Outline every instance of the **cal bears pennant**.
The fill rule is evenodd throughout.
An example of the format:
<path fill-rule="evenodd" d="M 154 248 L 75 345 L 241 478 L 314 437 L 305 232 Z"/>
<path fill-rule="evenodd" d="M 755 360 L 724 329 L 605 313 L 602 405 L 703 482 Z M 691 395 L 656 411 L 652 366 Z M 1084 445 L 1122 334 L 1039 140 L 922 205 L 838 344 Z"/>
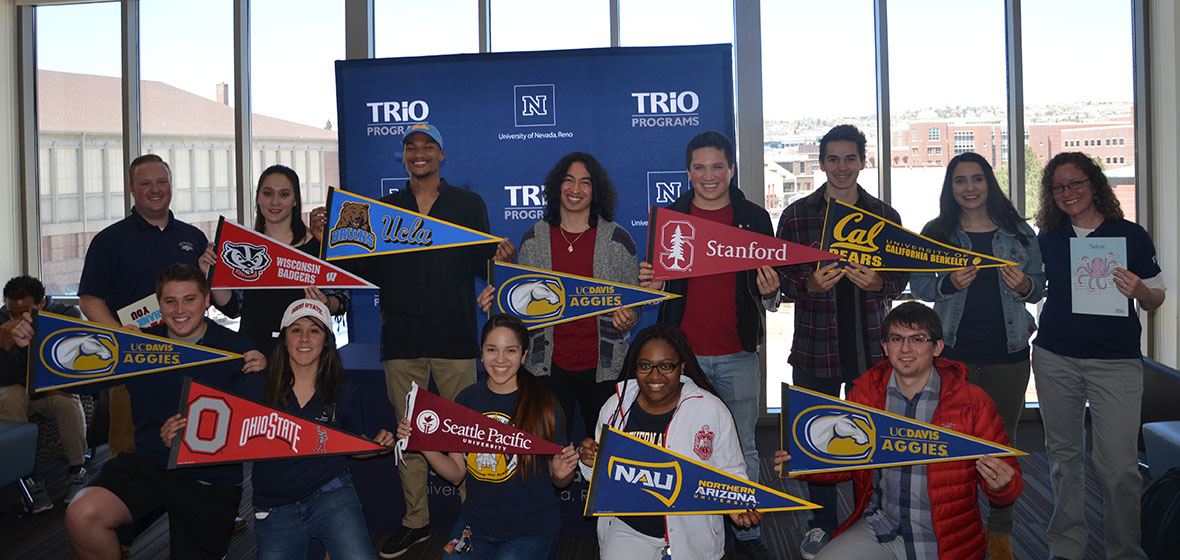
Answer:
<path fill-rule="evenodd" d="M 66 388 L 204 364 L 243 358 L 240 354 L 189 344 L 161 337 L 117 329 L 104 325 L 47 312 L 33 310 L 34 338 L 30 344 L 26 387 L 32 393 Z"/>
<path fill-rule="evenodd" d="M 846 401 L 783 383 L 782 412 L 780 419 L 781 447 L 791 455 L 789 464 L 784 463 L 781 475 L 828 472 L 943 462 L 977 458 L 984 455 L 1001 456 L 1018 456 L 1026 453 L 1006 446 L 866 406 Z"/>
<path fill-rule="evenodd" d="M 992 267 L 1019 264 L 1014 262 L 954 247 L 915 233 L 882 217 L 830 197 L 827 207 L 821 249 L 840 254 L 841 260 L 855 262 L 873 270 L 884 271 L 944 271 L 961 269 L 969 266 Z"/>
<path fill-rule="evenodd" d="M 494 261 L 489 280 L 496 288 L 495 305 L 499 312 L 510 314 L 520 318 L 530 330 L 611 312 L 620 307 L 631 307 L 662 301 L 680 296 L 650 289 L 512 264 Z"/>
<path fill-rule="evenodd" d="M 308 286 L 323 288 L 377 288 L 373 284 L 340 268 L 262 234 L 220 217 L 214 248 L 216 260 L 210 271 L 210 284 L 212 288 L 251 289 L 274 288 L 300 288 Z"/>
<path fill-rule="evenodd" d="M 252 461 L 365 453 L 386 450 L 384 446 L 362 437 L 288 413 L 186 378 L 181 400 L 182 413 L 187 421 L 185 428 L 172 442 L 168 468 Z"/>
<path fill-rule="evenodd" d="M 501 238 L 334 188 L 329 188 L 327 204 L 328 214 L 327 231 L 321 249 L 321 257 L 327 260 L 334 260 L 489 243 L 498 243 Z"/>
<path fill-rule="evenodd" d="M 602 429 L 583 515 L 592 516 L 666 515 L 711 514 L 741 512 L 751 509 L 762 511 L 781 511 L 815 509 L 820 506 L 732 475 L 604 425 Z"/>
<path fill-rule="evenodd" d="M 662 208 L 653 206 L 650 211 L 648 235 L 648 254 L 653 266 L 654 281 L 660 281 L 755 269 L 764 266 L 777 266 L 838 259 L 839 255 L 765 235 Z"/>
<path fill-rule="evenodd" d="M 510 455 L 520 454 L 552 455 L 561 453 L 562 446 L 520 430 L 507 424 L 508 418 L 495 419 L 436 395 L 413 383 L 410 391 L 407 395 L 407 416 L 410 420 L 412 432 L 410 438 L 398 442 L 398 450 L 420 450 Z"/>

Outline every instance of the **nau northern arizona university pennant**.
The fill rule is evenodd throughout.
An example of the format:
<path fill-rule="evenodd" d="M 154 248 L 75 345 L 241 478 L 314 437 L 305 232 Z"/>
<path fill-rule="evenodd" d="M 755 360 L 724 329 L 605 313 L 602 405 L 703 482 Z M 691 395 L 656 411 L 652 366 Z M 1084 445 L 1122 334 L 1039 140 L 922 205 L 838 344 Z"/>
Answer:
<path fill-rule="evenodd" d="M 783 383 L 782 388 L 782 413 L 780 419 L 781 446 L 792 456 L 779 475 L 814 473 L 921 464 L 972 459 L 985 455 L 1000 457 L 1025 455 L 1026 453 L 993 442 L 840 399 Z"/>
<path fill-rule="evenodd" d="M 34 337 L 29 347 L 27 387 L 31 393 L 59 389 L 193 366 L 242 358 L 240 354 L 179 342 L 171 339 L 113 328 L 109 326 L 42 311 L 33 310 Z"/>
<path fill-rule="evenodd" d="M 649 223 L 648 254 L 653 266 L 654 281 L 658 281 L 756 269 L 762 266 L 777 266 L 838 259 L 839 255 L 765 235 L 662 208 L 652 206 Z"/>
<path fill-rule="evenodd" d="M 496 287 L 495 304 L 498 311 L 519 317 L 530 330 L 611 312 L 620 307 L 632 307 L 662 301 L 681 296 L 644 288 L 495 261 L 489 280 Z"/>
<path fill-rule="evenodd" d="M 210 271 L 211 288 L 251 289 L 274 288 L 299 288 L 310 286 L 321 288 L 377 288 L 372 284 L 340 268 L 278 241 L 220 217 L 214 249 L 217 259 Z"/>
<path fill-rule="evenodd" d="M 288 413 L 186 378 L 181 401 L 182 410 L 188 424 L 172 443 L 168 468 L 252 461 L 365 453 L 382 451 L 388 449 L 368 439 L 309 420 L 297 417 Z"/>
<path fill-rule="evenodd" d="M 923 236 L 879 216 L 832 198 L 828 200 L 821 248 L 841 255 L 841 260 L 855 262 L 873 270 L 884 271 L 945 271 L 961 269 L 969 266 L 992 267 L 1019 264 L 1014 262 L 954 247 Z"/>
<path fill-rule="evenodd" d="M 604 425 L 602 429 L 584 512 L 588 516 L 673 515 L 733 513 L 754 509 L 761 511 L 779 511 L 815 509 L 820 506 L 724 472 Z"/>
<path fill-rule="evenodd" d="M 498 243 L 501 238 L 341 190 L 330 188 L 327 201 L 328 219 L 325 240 L 321 247 L 321 259 L 334 260 L 489 243 Z"/>
<path fill-rule="evenodd" d="M 510 455 L 519 454 L 552 455 L 561 453 L 562 446 L 508 425 L 510 410 L 490 417 L 429 392 L 413 382 L 411 390 L 407 395 L 407 416 L 411 423 L 411 435 L 406 443 L 398 442 L 399 449 Z"/>

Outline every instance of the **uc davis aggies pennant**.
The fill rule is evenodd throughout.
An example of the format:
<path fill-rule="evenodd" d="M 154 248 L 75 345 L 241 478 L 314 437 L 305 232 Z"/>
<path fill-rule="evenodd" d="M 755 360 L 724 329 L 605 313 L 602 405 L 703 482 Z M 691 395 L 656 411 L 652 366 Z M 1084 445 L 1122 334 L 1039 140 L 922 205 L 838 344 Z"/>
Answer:
<path fill-rule="evenodd" d="M 969 266 L 992 267 L 1019 264 L 1014 262 L 954 247 L 923 236 L 870 212 L 831 198 L 827 206 L 821 247 L 825 250 L 840 254 L 840 260 L 855 262 L 873 270 L 884 271 L 945 271 L 961 269 Z"/>
<path fill-rule="evenodd" d="M 783 383 L 782 412 L 780 420 L 781 444 L 791 455 L 790 463 L 782 469 L 792 474 L 816 473 L 943 462 L 977 458 L 984 455 L 1000 457 L 1026 455 L 1021 451 L 989 441 L 873 408 Z"/>
<path fill-rule="evenodd" d="M 756 269 L 762 266 L 777 266 L 838 259 L 839 255 L 682 213 L 652 206 L 650 218 L 648 254 L 653 266 L 654 281 L 658 281 Z"/>
<path fill-rule="evenodd" d="M 779 511 L 816 509 L 820 506 L 732 475 L 604 425 L 602 429 L 584 512 L 586 516 L 676 515 L 742 512 L 752 508 L 761 511 Z"/>
<path fill-rule="evenodd" d="M 399 449 L 478 453 L 552 455 L 561 453 L 561 446 L 496 420 L 476 411 L 435 395 L 413 383 L 407 397 L 407 416 L 411 423 L 411 436 L 406 443 L 398 441 Z"/>
<path fill-rule="evenodd" d="M 530 330 L 612 312 L 617 308 L 637 306 L 662 301 L 680 296 L 650 289 L 495 261 L 490 281 L 497 286 L 495 300 L 498 311 L 519 317 Z"/>
<path fill-rule="evenodd" d="M 323 288 L 377 288 L 372 284 L 336 266 L 221 217 L 214 246 L 217 259 L 210 271 L 210 284 L 212 288 L 251 289 L 274 288 L 300 288 L 308 286 Z"/>
<path fill-rule="evenodd" d="M 489 243 L 498 243 L 501 238 L 341 190 L 329 188 L 327 205 L 328 213 L 325 240 L 321 247 L 321 257 L 327 260 L 334 260 Z"/>
<path fill-rule="evenodd" d="M 109 326 L 42 311 L 33 310 L 34 338 L 30 344 L 26 386 L 30 393 L 66 388 L 193 366 L 242 358 L 240 354 L 184 343 L 166 338 L 113 328 Z"/>
<path fill-rule="evenodd" d="M 181 403 L 187 422 L 186 427 L 172 442 L 168 469 L 180 466 L 205 465 L 251 461 L 364 453 L 386 450 L 383 446 L 369 440 L 241 397 L 186 378 Z"/>

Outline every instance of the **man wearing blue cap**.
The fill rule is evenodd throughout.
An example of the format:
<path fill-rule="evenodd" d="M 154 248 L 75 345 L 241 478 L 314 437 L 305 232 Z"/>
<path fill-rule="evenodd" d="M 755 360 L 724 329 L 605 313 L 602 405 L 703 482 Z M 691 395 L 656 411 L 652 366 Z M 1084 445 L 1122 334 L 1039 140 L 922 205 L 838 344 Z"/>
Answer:
<path fill-rule="evenodd" d="M 357 271 L 379 287 L 382 318 L 382 353 L 389 397 L 400 417 L 405 416 L 405 398 L 413 381 L 425 388 L 432 376 L 442 397 L 451 399 L 476 380 L 475 363 L 478 351 L 474 278 L 486 278 L 488 259 L 493 257 L 493 249 L 485 244 L 426 251 L 417 251 L 356 260 Z M 410 178 L 405 188 L 381 198 L 381 202 L 486 233 L 490 230 L 485 202 L 477 193 L 448 184 L 440 175 L 440 166 L 446 156 L 440 131 L 432 124 L 414 124 L 404 138 L 402 159 Z M 380 547 L 381 558 L 397 558 L 412 545 L 430 538 L 426 484 L 427 464 L 420 454 L 409 453 L 399 470 L 407 509 L 401 527 Z M 512 262 L 516 250 L 506 239 L 495 251 L 495 259 Z"/>

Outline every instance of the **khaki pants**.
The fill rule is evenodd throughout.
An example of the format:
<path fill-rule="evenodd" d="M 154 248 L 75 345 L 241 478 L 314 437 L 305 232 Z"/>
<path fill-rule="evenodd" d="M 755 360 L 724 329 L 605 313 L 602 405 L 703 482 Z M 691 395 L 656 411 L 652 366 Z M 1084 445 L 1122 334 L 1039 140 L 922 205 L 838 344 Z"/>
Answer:
<path fill-rule="evenodd" d="M 31 401 L 25 387 L 18 385 L 0 387 L 0 420 L 15 422 L 28 422 L 29 414 L 39 414 L 56 420 L 63 448 L 70 466 L 80 466 L 84 463 L 87 444 L 84 412 L 78 396 L 54 391 Z"/>
<path fill-rule="evenodd" d="M 109 435 L 110 459 L 121 453 L 131 453 L 135 451 L 134 426 L 132 419 L 130 396 L 125 386 L 121 385 L 110 388 L 109 414 L 110 418 Z"/>
<path fill-rule="evenodd" d="M 476 379 L 474 359 L 461 360 L 429 358 L 384 361 L 388 397 L 394 406 L 399 419 L 404 417 L 406 412 L 406 396 L 411 388 L 411 382 L 415 382 L 425 390 L 432 375 L 442 397 L 453 400 L 461 390 L 474 383 Z M 406 506 L 403 525 L 410 528 L 424 527 L 430 522 L 427 500 L 427 462 L 420 453 L 405 453 L 404 464 L 397 464 Z M 465 497 L 464 487 L 460 486 L 461 497 Z"/>

